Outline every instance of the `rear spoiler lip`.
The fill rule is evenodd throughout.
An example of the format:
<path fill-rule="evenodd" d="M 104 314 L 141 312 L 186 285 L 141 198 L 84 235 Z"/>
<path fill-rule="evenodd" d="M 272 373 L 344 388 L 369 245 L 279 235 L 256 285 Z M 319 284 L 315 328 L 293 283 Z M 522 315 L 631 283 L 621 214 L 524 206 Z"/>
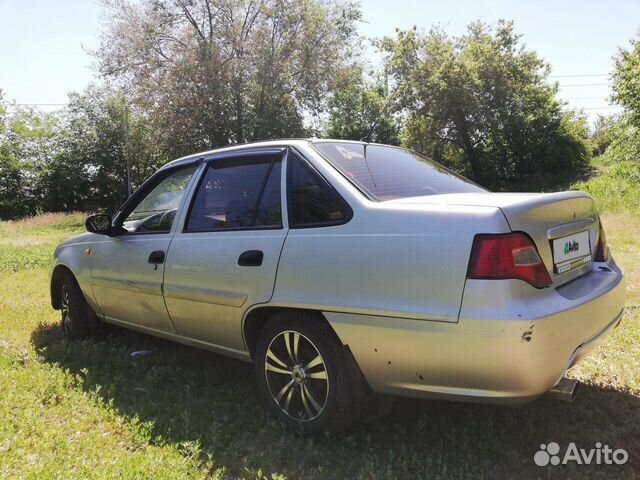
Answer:
<path fill-rule="evenodd" d="M 596 219 L 590 217 L 552 227 L 547 230 L 547 238 L 551 240 L 557 238 L 562 237 L 581 230 L 587 229 L 596 223 Z"/>

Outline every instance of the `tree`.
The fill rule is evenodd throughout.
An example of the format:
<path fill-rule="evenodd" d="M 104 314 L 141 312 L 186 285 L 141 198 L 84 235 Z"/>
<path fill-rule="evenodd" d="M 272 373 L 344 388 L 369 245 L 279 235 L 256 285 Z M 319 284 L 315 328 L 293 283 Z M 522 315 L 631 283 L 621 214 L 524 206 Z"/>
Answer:
<path fill-rule="evenodd" d="M 615 63 L 615 67 L 613 75 L 613 100 L 624 107 L 628 115 L 628 120 L 635 126 L 640 128 L 640 40 L 631 40 L 631 47 L 626 50 L 621 48 L 618 54 L 614 59 Z"/>
<path fill-rule="evenodd" d="M 107 0 L 108 20 L 101 46 L 96 53 L 102 74 L 115 79 L 131 93 L 135 104 L 151 118 L 155 129 L 169 147 L 172 156 L 230 144 L 265 138 L 306 135 L 304 116 L 316 115 L 324 108 L 326 96 L 338 71 L 352 64 L 352 51 L 357 46 L 356 23 L 361 16 L 357 5 L 348 0 L 143 0 L 136 3 L 125 0 Z"/>
<path fill-rule="evenodd" d="M 615 59 L 615 67 L 613 75 L 613 100 L 624 107 L 624 113 L 609 125 L 610 144 L 607 149 L 606 161 L 630 162 L 629 168 L 634 168 L 637 172 L 640 168 L 640 40 L 636 39 L 631 41 L 631 47 L 627 50 L 621 49 Z"/>
<path fill-rule="evenodd" d="M 592 151 L 594 156 L 599 156 L 605 153 L 605 152 L 613 140 L 614 128 L 619 119 L 617 116 L 610 116 L 598 115 L 596 120 L 593 126 L 593 130 L 591 135 Z"/>
<path fill-rule="evenodd" d="M 41 184 L 42 175 L 54 161 L 59 144 L 60 119 L 56 114 L 41 112 L 33 108 L 20 108 L 15 111 L 9 123 L 9 144 L 18 163 L 21 173 L 21 185 L 23 201 L 30 215 L 43 210 L 49 210 L 44 208 L 46 194 Z"/>
<path fill-rule="evenodd" d="M 510 22 L 501 21 L 493 28 L 477 21 L 469 25 L 465 35 L 453 38 L 437 28 L 426 35 L 419 34 L 416 30 L 398 31 L 396 37 L 383 39 L 381 46 L 386 55 L 387 70 L 392 74 L 398 89 L 396 108 L 408 118 L 403 138 L 406 144 L 424 152 L 489 186 L 500 187 L 508 183 L 525 181 L 542 174 L 554 175 L 562 171 L 583 169 L 588 162 L 590 153 L 586 141 L 586 124 L 572 113 L 562 113 L 562 106 L 555 96 L 557 87 L 545 81 L 550 69 L 534 52 L 525 49 Z"/>
<path fill-rule="evenodd" d="M 0 220 L 12 219 L 27 214 L 24 210 L 24 203 L 22 199 L 22 175 L 17 160 L 9 147 L 8 138 L 8 125 L 7 110 L 3 93 L 0 89 Z"/>
<path fill-rule="evenodd" d="M 0 93 L 0 219 L 12 219 L 34 214 L 42 210 L 44 197 L 40 182 L 41 174 L 51 162 L 56 151 L 58 124 L 58 119 L 55 115 L 42 113 L 32 108 L 13 108 L 11 114 L 8 113 L 1 90 Z"/>
<path fill-rule="evenodd" d="M 64 210 L 77 209 L 102 209 L 115 210 L 127 197 L 127 157 L 130 164 L 131 181 L 134 189 L 141 185 L 157 168 L 169 160 L 164 144 L 158 145 L 150 122 L 145 115 L 128 106 L 128 100 L 121 91 L 105 86 L 91 85 L 83 93 L 70 93 L 68 106 L 64 116 L 64 129 L 60 134 L 60 145 L 55 160 L 43 177 L 43 184 L 48 196 L 48 204 Z M 70 181 L 74 185 L 73 189 L 66 188 Z"/>
<path fill-rule="evenodd" d="M 378 80 L 374 83 L 367 83 L 364 78 L 360 69 L 356 70 L 347 74 L 345 79 L 337 84 L 328 102 L 328 109 L 329 117 L 324 135 L 331 138 L 358 140 L 367 139 L 374 142 L 398 145 L 400 141 L 400 130 L 398 122 L 390 113 L 390 99 L 386 83 Z"/>
<path fill-rule="evenodd" d="M 134 189 L 141 185 L 157 168 L 169 160 L 165 143 L 159 144 L 151 123 L 146 115 L 129 106 L 129 101 L 122 92 L 107 85 L 98 86 L 91 85 L 84 92 L 70 94 L 67 108 L 62 112 L 46 113 L 28 108 L 13 108 L 9 115 L 0 91 L 0 220 L 18 218 L 46 211 L 94 210 L 98 209 L 115 210 L 127 197 L 127 158 L 130 164 L 131 182 Z"/>

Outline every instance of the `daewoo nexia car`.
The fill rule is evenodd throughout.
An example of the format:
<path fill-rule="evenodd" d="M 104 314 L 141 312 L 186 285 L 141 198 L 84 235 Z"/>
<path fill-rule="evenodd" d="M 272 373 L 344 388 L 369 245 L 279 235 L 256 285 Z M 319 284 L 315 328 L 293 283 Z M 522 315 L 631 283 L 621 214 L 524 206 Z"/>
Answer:
<path fill-rule="evenodd" d="M 605 338 L 620 321 L 624 302 L 623 274 L 608 252 L 604 232 L 591 196 L 581 192 L 539 193 L 493 193 L 410 151 L 378 144 L 328 140 L 281 140 L 237 146 L 188 156 L 168 163 L 140 187 L 113 217 L 101 214 L 87 218 L 87 232 L 64 242 L 56 250 L 51 285 L 52 307 L 61 310 L 63 327 L 70 336 L 86 336 L 104 321 L 255 363 L 258 385 L 270 409 L 283 423 L 306 432 L 338 427 L 381 404 L 386 395 L 452 399 L 514 404 L 529 402 L 560 384 L 566 371 Z"/>

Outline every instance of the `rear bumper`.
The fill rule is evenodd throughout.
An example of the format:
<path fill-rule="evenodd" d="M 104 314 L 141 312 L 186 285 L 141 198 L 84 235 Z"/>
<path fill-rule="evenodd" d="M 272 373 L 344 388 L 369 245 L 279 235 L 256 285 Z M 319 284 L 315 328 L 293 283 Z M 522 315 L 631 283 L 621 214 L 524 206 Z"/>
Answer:
<path fill-rule="evenodd" d="M 624 284 L 622 272 L 611 258 L 608 263 L 595 264 L 591 272 L 561 287 L 538 290 L 519 280 L 467 280 L 458 323 L 449 323 L 326 312 L 326 316 L 343 343 L 349 346 L 359 366 L 372 389 L 380 393 L 427 398 L 444 398 L 495 403 L 518 404 L 533 400 L 555 385 L 568 369 L 600 344 L 620 321 L 624 304 Z"/>

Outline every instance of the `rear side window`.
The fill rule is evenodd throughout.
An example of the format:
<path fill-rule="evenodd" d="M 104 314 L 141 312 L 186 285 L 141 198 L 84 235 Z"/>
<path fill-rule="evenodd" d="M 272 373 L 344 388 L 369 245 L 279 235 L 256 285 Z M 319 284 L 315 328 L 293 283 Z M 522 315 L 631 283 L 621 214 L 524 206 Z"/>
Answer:
<path fill-rule="evenodd" d="M 256 211 L 255 222 L 255 226 L 282 226 L 281 193 L 281 161 L 276 161 L 273 165 Z"/>
<path fill-rule="evenodd" d="M 252 228 L 256 227 L 267 228 L 282 228 L 280 181 L 281 163 L 280 158 L 266 158 L 237 161 L 215 161 L 210 164 L 206 171 L 193 201 L 186 224 L 186 231 L 199 231 Z"/>
<path fill-rule="evenodd" d="M 306 226 L 320 226 L 345 223 L 349 218 L 351 211 L 347 204 L 327 182 L 299 159 L 292 156 L 291 158 L 289 175 L 290 189 L 288 197 L 291 225 L 295 227 Z"/>
<path fill-rule="evenodd" d="M 408 150 L 400 148 L 371 144 L 342 142 L 338 143 L 328 142 L 318 142 L 311 145 L 350 181 L 374 200 L 381 201 L 428 195 L 475 192 L 487 192 L 482 187 L 436 163 Z"/>

